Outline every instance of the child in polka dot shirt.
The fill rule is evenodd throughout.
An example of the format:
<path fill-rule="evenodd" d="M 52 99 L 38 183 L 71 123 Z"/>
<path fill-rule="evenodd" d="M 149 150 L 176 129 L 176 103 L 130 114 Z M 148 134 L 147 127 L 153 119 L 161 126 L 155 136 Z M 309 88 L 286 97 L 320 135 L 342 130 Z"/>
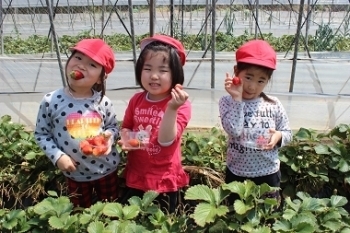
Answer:
<path fill-rule="evenodd" d="M 67 86 L 46 94 L 41 101 L 38 113 L 35 131 L 35 138 L 48 157 L 63 173 L 67 177 L 68 194 L 74 206 L 89 207 L 92 203 L 94 190 L 99 200 L 113 201 L 118 197 L 117 170 L 120 158 L 113 143 L 119 132 L 116 117 L 111 100 L 105 96 L 105 80 L 116 64 L 113 50 L 102 39 L 84 39 L 77 43 L 71 50 L 72 54 L 68 59 L 65 68 Z M 110 142 L 104 153 L 99 156 L 81 153 L 80 142 L 89 137 L 103 134 Z"/>
<path fill-rule="evenodd" d="M 287 144 L 292 140 L 292 132 L 289 126 L 289 122 L 287 114 L 280 101 L 274 96 L 266 95 L 263 91 L 270 80 L 273 72 L 276 68 L 276 54 L 273 48 L 266 42 L 262 40 L 252 40 L 242 45 L 236 52 L 236 59 L 237 63 L 234 67 L 234 75 L 237 77 L 232 77 L 226 72 L 225 85 L 225 89 L 229 95 L 222 97 L 219 102 L 219 109 L 222 125 L 228 136 L 226 183 L 237 181 L 242 182 L 247 179 L 251 180 L 258 185 L 265 183 L 272 187 L 280 187 L 280 181 L 281 177 L 280 168 L 280 162 L 278 156 L 278 148 Z M 233 203 L 239 197 L 233 193 L 229 198 L 229 203 Z M 278 199 L 279 192 L 270 194 Z M 264 132 L 267 132 L 267 138 L 264 140 Z"/>

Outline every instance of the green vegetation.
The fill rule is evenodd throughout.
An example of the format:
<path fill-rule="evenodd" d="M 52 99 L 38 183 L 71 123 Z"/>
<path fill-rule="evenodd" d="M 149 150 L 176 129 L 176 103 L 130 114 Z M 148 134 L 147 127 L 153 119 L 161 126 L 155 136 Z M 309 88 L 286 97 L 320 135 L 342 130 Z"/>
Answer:
<path fill-rule="evenodd" d="M 315 36 L 308 36 L 308 41 L 307 49 L 310 51 L 350 51 L 350 35 L 347 28 L 345 33 L 336 33 L 330 28 L 328 24 L 321 24 L 316 32 Z M 36 35 L 33 35 L 27 38 L 22 38 L 19 36 L 4 36 L 4 54 L 24 54 L 51 53 L 51 45 L 52 41 L 48 37 Z M 233 28 L 232 24 L 234 19 L 232 15 L 228 15 L 225 21 L 226 33 L 218 32 L 216 35 L 216 51 L 234 51 L 245 42 L 256 37 L 246 32 L 242 35 L 236 36 L 232 34 Z M 263 34 L 259 37 L 269 42 L 274 47 L 277 52 L 284 52 L 289 51 L 294 48 L 293 46 L 295 35 L 285 35 L 280 37 L 276 37 L 271 34 Z M 113 35 L 105 35 L 104 38 L 108 44 L 112 46 L 115 51 L 132 51 L 132 40 L 127 34 L 115 34 Z M 84 38 L 89 38 L 98 37 L 90 31 L 86 31 L 76 36 L 72 36 L 64 35 L 58 38 L 60 46 L 60 52 L 69 54 L 69 50 L 75 43 Z M 205 50 L 204 45 L 206 37 L 203 33 L 198 35 L 187 35 L 179 36 L 187 50 Z M 135 42 L 138 47 L 140 40 L 149 35 L 140 35 L 135 37 Z M 305 51 L 304 43 L 300 43 L 299 51 Z M 210 44 L 210 37 L 207 37 L 207 44 Z"/>
<path fill-rule="evenodd" d="M 282 179 L 281 192 L 281 202 L 264 196 L 275 189 L 264 184 L 260 186 L 248 181 L 243 183 L 235 182 L 225 184 L 223 180 L 225 168 L 226 135 L 222 130 L 216 127 L 209 130 L 203 130 L 199 133 L 187 132 L 183 137 L 182 151 L 184 168 L 191 176 L 190 186 L 181 190 L 181 203 L 176 214 L 171 215 L 163 212 L 152 202 L 158 194 L 153 192 L 146 193 L 143 198 L 132 197 L 125 206 L 118 203 L 104 203 L 98 202 L 86 209 L 74 209 L 65 193 L 64 177 L 51 163 L 36 144 L 32 132 L 26 131 L 24 125 L 13 123 L 10 116 L 5 115 L 0 118 L 0 191 L 0 232 L 6 233 L 19 232 L 45 233 L 68 232 L 74 233 L 81 232 L 97 233 L 132 232 L 251 232 L 267 233 L 284 232 L 338 232 L 343 233 L 350 232 L 349 202 L 350 189 L 350 125 L 341 124 L 328 132 L 320 133 L 311 129 L 301 128 L 295 133 L 292 143 L 282 148 L 280 152 Z M 226 198 L 230 193 L 236 193 L 241 197 L 232 206 L 227 205 Z M 126 154 L 121 152 L 122 160 L 120 167 L 120 174 L 124 170 Z M 123 189 L 123 181 L 119 187 Z"/>

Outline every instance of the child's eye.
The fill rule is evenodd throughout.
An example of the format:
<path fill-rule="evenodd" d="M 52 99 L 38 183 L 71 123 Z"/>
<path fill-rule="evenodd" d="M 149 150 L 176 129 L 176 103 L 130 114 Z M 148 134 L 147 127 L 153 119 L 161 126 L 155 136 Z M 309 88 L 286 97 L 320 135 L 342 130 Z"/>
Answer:
<path fill-rule="evenodd" d="M 169 71 L 167 70 L 161 70 L 162 73 L 167 73 Z"/>
<path fill-rule="evenodd" d="M 150 71 L 152 69 L 148 68 L 143 68 L 143 70 Z"/>
<path fill-rule="evenodd" d="M 96 65 L 92 63 L 90 65 L 95 68 L 96 68 Z"/>
<path fill-rule="evenodd" d="M 75 56 L 76 59 L 80 60 L 83 59 L 79 56 Z"/>

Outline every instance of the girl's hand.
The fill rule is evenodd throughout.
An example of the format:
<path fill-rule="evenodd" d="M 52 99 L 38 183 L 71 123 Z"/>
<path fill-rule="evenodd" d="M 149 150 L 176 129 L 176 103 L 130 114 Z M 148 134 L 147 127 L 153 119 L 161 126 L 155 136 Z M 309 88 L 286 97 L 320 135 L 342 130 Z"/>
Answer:
<path fill-rule="evenodd" d="M 271 128 L 269 129 L 271 136 L 271 137 L 268 144 L 265 147 L 266 150 L 274 149 L 273 148 L 277 145 L 275 144 L 279 143 L 282 138 L 282 133 L 279 131 L 274 130 L 276 129 Z"/>
<path fill-rule="evenodd" d="M 174 88 L 171 91 L 172 98 L 168 103 L 168 107 L 172 108 L 172 109 L 176 110 L 182 105 L 185 103 L 189 96 L 187 92 L 184 91 L 182 85 L 178 84 L 176 84 Z"/>
<path fill-rule="evenodd" d="M 104 154 L 104 155 L 108 155 L 111 152 L 113 144 L 114 144 L 114 138 L 112 132 L 107 130 L 108 131 L 104 131 L 103 134 L 105 138 L 108 138 L 108 143 L 109 147 L 105 153 Z"/>
<path fill-rule="evenodd" d="M 64 172 L 74 172 L 76 169 L 76 162 L 69 156 L 65 154 L 64 154 L 57 160 L 56 164 L 59 169 Z"/>
<path fill-rule="evenodd" d="M 239 84 L 235 85 L 233 82 L 233 77 L 228 73 L 226 73 L 225 84 L 225 90 L 231 95 L 233 99 L 237 101 L 241 101 L 242 100 L 243 84 L 243 80 L 241 79 Z"/>

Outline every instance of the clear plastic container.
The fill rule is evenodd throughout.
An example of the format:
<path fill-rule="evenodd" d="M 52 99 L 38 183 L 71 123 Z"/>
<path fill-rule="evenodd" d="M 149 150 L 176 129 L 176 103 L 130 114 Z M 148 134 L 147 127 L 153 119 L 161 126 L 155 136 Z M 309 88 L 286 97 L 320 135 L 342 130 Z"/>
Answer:
<path fill-rule="evenodd" d="M 150 138 L 150 134 L 146 134 L 142 131 L 122 131 L 121 133 L 120 131 L 121 140 L 125 149 L 143 149 L 147 147 L 149 143 Z"/>
<path fill-rule="evenodd" d="M 98 135 L 96 136 L 87 138 L 79 142 L 79 149 L 81 153 L 87 156 L 103 156 L 107 154 L 110 150 L 111 146 L 113 143 L 113 137 L 106 137 L 103 135 Z"/>

